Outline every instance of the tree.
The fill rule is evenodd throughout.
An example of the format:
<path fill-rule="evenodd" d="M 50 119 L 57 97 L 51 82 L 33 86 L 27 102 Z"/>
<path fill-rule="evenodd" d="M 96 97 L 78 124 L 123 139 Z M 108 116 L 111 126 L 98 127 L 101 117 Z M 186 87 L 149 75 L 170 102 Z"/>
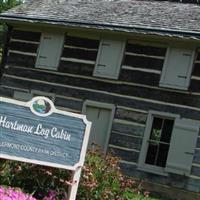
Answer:
<path fill-rule="evenodd" d="M 22 3 L 24 1 L 22 0 L 0 0 L 0 13 L 9 9 Z M 0 60 L 1 58 L 1 54 L 2 42 L 4 33 L 7 29 L 6 25 L 4 23 L 0 23 Z"/>
<path fill-rule="evenodd" d="M 20 4 L 21 2 L 22 4 L 22 0 L 0 0 L 0 12 L 1 12 L 5 11 L 15 6 Z"/>

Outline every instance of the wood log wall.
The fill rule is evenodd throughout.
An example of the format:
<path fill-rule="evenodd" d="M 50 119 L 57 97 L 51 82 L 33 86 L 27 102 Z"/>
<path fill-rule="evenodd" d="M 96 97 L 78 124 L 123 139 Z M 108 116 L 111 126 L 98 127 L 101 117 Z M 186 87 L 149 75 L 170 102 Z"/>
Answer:
<path fill-rule="evenodd" d="M 36 90 L 55 94 L 55 105 L 60 108 L 79 113 L 81 112 L 83 103 L 86 99 L 114 104 L 116 108 L 109 145 L 109 150 L 116 155 L 121 157 L 121 168 L 129 175 L 137 176 L 140 178 L 147 178 L 151 181 L 155 181 L 162 184 L 166 184 L 179 187 L 200 193 L 200 135 L 198 139 L 192 170 L 190 177 L 185 177 L 181 178 L 177 176 L 164 177 L 143 172 L 139 172 L 136 168 L 141 147 L 148 111 L 151 110 L 175 113 L 180 115 L 186 118 L 199 120 L 200 112 L 200 53 L 197 54 L 192 75 L 190 87 L 189 91 L 172 90 L 159 87 L 159 82 L 167 48 L 150 45 L 135 44 L 130 41 L 127 42 L 124 60 L 118 80 L 111 80 L 92 77 L 100 41 L 92 39 L 66 36 L 65 40 L 64 49 L 60 61 L 58 71 L 53 71 L 35 68 L 35 64 L 41 33 L 20 31 L 14 30 L 9 45 L 8 60 L 6 64 L 6 69 L 1 79 L 0 95 L 9 97 L 13 97 L 13 92 L 17 91 L 29 93 L 33 90 Z"/>

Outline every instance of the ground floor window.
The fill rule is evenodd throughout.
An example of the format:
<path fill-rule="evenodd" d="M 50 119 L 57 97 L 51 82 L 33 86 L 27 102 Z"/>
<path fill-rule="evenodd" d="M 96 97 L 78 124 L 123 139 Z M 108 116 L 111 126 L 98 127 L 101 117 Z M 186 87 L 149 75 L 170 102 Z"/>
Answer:
<path fill-rule="evenodd" d="M 153 117 L 153 120 L 151 130 L 150 137 L 148 141 L 148 147 L 146 156 L 145 163 L 152 165 L 163 167 L 167 166 L 166 165 L 167 157 L 169 149 L 172 131 L 174 123 L 174 119 L 163 118 L 159 117 Z"/>
<path fill-rule="evenodd" d="M 189 175 L 191 170 L 192 163 L 199 131 L 200 122 L 186 119 L 182 119 L 179 115 L 154 111 L 150 111 L 147 119 L 145 132 L 144 134 L 143 141 L 138 164 L 138 169 L 162 175 L 168 175 L 168 173 L 173 173 L 183 175 Z"/>

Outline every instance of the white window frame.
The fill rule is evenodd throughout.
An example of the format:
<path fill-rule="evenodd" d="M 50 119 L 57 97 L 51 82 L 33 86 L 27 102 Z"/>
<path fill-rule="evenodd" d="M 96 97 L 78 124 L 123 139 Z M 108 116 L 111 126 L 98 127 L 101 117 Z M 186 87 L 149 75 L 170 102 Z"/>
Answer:
<path fill-rule="evenodd" d="M 167 50 L 164 63 L 159 84 L 160 87 L 165 87 L 174 89 L 187 90 L 188 90 L 188 88 L 190 84 L 191 76 L 194 62 L 195 54 L 195 48 L 187 48 L 176 46 L 169 46 L 167 49 Z M 179 48 L 184 50 L 185 48 L 185 50 L 189 49 L 193 51 L 192 53 L 190 65 L 188 70 L 186 82 L 186 86 L 182 86 L 170 85 L 166 83 L 165 82 L 165 75 L 168 67 L 168 63 L 170 55 L 170 51 L 174 48 Z"/>
<path fill-rule="evenodd" d="M 175 121 L 177 118 L 180 119 L 180 115 L 169 113 L 154 111 L 150 110 L 148 114 L 145 131 L 144 134 L 141 150 L 139 158 L 138 166 L 138 170 L 140 170 L 156 174 L 164 176 L 168 176 L 168 173 L 166 172 L 164 167 L 160 167 L 158 166 L 152 165 L 145 163 L 145 161 L 148 149 L 148 141 L 150 137 L 153 121 L 154 117 L 166 118 L 173 119 L 175 123 Z"/>

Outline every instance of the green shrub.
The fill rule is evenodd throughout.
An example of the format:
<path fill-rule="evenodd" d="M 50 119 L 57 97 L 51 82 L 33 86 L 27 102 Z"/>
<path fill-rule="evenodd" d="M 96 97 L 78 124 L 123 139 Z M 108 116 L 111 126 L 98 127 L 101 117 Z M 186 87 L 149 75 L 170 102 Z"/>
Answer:
<path fill-rule="evenodd" d="M 110 154 L 103 154 L 98 150 L 88 152 L 86 159 L 85 166 L 83 169 L 82 175 L 79 188 L 78 199 L 83 200 L 122 200 L 131 200 L 137 194 L 142 192 L 141 184 L 137 184 L 134 180 L 124 176 L 121 172 L 118 164 L 120 158 L 114 157 Z M 150 194 L 147 192 L 142 193 L 147 197 Z"/>
<path fill-rule="evenodd" d="M 69 175 L 70 175 L 69 171 L 65 170 L 56 169 L 56 168 L 45 167 L 37 165 L 18 162 L 12 161 L 1 160 L 0 165 L 0 185 L 4 185 L 11 186 L 16 188 L 20 188 L 27 193 L 32 194 L 38 199 L 43 199 L 46 195 L 47 197 L 49 193 L 53 191 L 57 194 L 57 199 L 60 200 L 65 194 L 67 190 L 68 184 L 65 180 L 69 180 Z"/>
<path fill-rule="evenodd" d="M 86 159 L 85 166 L 83 167 L 82 174 L 79 186 L 77 198 L 79 200 L 139 200 L 146 199 L 149 195 L 149 193 L 142 190 L 141 184 L 137 184 L 134 180 L 126 177 L 122 174 L 118 165 L 119 159 L 109 154 L 105 155 L 98 150 L 88 152 Z M 64 198 L 68 189 L 69 179 L 70 175 L 69 171 L 65 170 L 55 169 L 57 168 L 44 167 L 37 165 L 23 163 L 3 160 L 1 160 L 0 165 L 0 185 L 5 185 L 20 188 L 27 193 L 32 194 L 35 198 L 39 199 L 43 199 L 50 194 L 55 194 L 53 200 L 60 200 Z"/>

